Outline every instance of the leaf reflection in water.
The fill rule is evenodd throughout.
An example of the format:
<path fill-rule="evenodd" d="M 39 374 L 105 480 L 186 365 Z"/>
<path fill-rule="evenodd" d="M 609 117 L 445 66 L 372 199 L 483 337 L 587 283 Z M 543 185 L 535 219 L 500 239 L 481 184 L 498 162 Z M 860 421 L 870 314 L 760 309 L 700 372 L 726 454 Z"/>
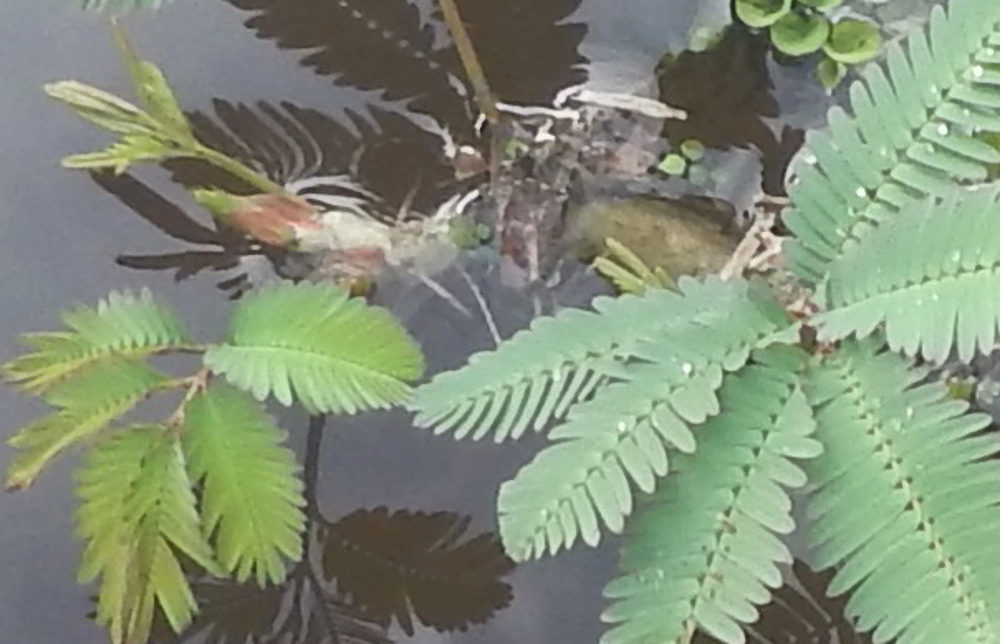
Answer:
<path fill-rule="evenodd" d="M 770 603 L 760 608 L 760 619 L 747 627 L 748 641 L 779 644 L 791 643 L 804 644 L 871 644 L 871 634 L 858 634 L 851 621 L 844 617 L 849 595 L 831 598 L 826 595 L 826 589 L 834 575 L 834 570 L 815 572 L 803 561 L 797 560 L 791 569 L 786 571 L 784 585 L 775 592 Z M 699 632 L 692 640 L 692 644 L 711 644 L 719 641 Z"/>
<path fill-rule="evenodd" d="M 430 22 L 424 21 L 413 0 L 226 0 L 238 8 L 254 14 L 245 23 L 261 38 L 274 40 L 279 48 L 306 51 L 301 63 L 324 75 L 336 75 L 336 84 L 380 91 L 384 99 L 401 102 L 407 108 L 431 116 L 462 139 L 475 138 L 472 95 L 453 44 L 444 36 L 441 16 L 435 11 Z M 581 0 L 508 0 L 504 2 L 483 2 L 479 0 L 458 0 L 457 6 L 476 49 L 491 86 L 500 100 L 519 103 L 538 104 L 550 103 L 560 89 L 582 81 L 585 76 L 581 66 L 586 60 L 578 51 L 586 31 L 585 24 L 565 22 L 578 8 Z"/>
<path fill-rule="evenodd" d="M 201 611 L 192 626 L 179 636 L 172 635 L 163 623 L 152 641 L 159 644 L 197 642 L 209 644 L 281 643 L 328 644 L 390 644 L 393 621 L 408 636 L 414 635 L 417 623 L 441 632 L 462 631 L 486 621 L 513 601 L 512 587 L 501 579 L 514 568 L 493 532 L 465 538 L 471 518 L 451 512 L 390 511 L 384 507 L 358 511 L 332 522 L 322 515 L 317 497 L 318 457 L 324 422 L 323 417 L 313 417 L 310 422 L 305 469 L 307 510 L 304 557 L 282 584 L 263 588 L 212 578 L 192 583 Z"/>

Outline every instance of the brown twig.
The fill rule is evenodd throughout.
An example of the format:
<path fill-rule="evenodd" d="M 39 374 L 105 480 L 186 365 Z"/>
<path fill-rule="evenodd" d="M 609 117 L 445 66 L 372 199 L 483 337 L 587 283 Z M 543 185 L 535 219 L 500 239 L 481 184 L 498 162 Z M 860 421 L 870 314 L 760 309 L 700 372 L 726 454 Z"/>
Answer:
<path fill-rule="evenodd" d="M 474 91 L 474 96 L 480 111 L 492 125 L 496 126 L 499 120 L 499 114 L 496 106 L 496 102 L 490 89 L 484 72 L 454 0 L 439 0 L 439 4 L 447 26 L 454 42 L 463 66 Z"/>
<path fill-rule="evenodd" d="M 187 389 L 182 400 L 171 416 L 166 421 L 165 425 L 175 430 L 181 426 L 185 420 L 186 408 L 196 395 L 205 389 L 210 375 L 208 369 L 202 369 L 193 375 L 187 378 L 183 379 L 187 385 Z"/>
<path fill-rule="evenodd" d="M 720 272 L 721 279 L 726 281 L 742 275 L 745 270 L 749 267 L 763 242 L 763 237 L 774 225 L 775 217 L 774 213 L 760 212 L 756 217 L 752 225 L 738 245 L 734 252 Z"/>

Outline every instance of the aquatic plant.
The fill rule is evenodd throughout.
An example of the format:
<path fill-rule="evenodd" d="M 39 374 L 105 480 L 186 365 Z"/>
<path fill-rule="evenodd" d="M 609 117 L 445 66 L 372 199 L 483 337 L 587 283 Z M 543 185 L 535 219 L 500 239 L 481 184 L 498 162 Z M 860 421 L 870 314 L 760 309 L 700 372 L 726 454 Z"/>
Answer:
<path fill-rule="evenodd" d="M 214 576 L 266 585 L 284 580 L 287 562 L 301 559 L 304 525 L 302 485 L 293 453 L 283 445 L 284 435 L 260 404 L 270 397 L 285 405 L 298 402 L 313 413 L 351 414 L 400 404 L 424 368 L 419 348 L 389 315 L 328 285 L 285 284 L 253 292 L 236 305 L 225 341 L 208 344 L 193 341 L 177 318 L 146 291 L 138 295 L 114 291 L 95 307 L 78 306 L 61 315 L 67 330 L 26 334 L 21 338 L 32 350 L 3 366 L 3 377 L 22 390 L 40 397 L 53 408 L 52 413 L 23 427 L 8 442 L 18 451 L 7 472 L 7 489 L 29 487 L 53 459 L 74 446 L 90 447 L 78 474 L 78 532 L 86 542 L 79 576 L 82 583 L 101 577 L 96 617 L 116 644 L 146 642 L 157 606 L 175 632 L 188 625 L 198 609 L 185 572 L 192 565 Z M 132 410 L 152 396 L 172 392 L 182 397 L 174 412 L 160 422 L 133 421 Z M 192 376 L 172 377 L 150 364 L 150 359 L 169 354 L 200 354 L 202 365 Z"/>
<path fill-rule="evenodd" d="M 792 490 L 802 490 L 813 566 L 835 569 L 827 594 L 848 594 L 845 616 L 876 641 L 1000 642 L 1000 570 L 995 536 L 1000 528 L 998 442 L 986 415 L 971 411 L 921 364 L 989 352 L 996 346 L 1000 278 L 993 222 L 1000 210 L 1000 184 L 986 184 L 988 165 L 998 163 L 996 150 L 976 137 L 1000 129 L 1000 6 L 989 0 L 954 0 L 933 10 L 927 29 L 887 48 L 885 63 L 869 64 L 850 88 L 852 114 L 834 107 L 826 130 L 810 132 L 789 191 L 792 204 L 782 218 L 795 237 L 784 246 L 801 291 L 773 293 L 762 279 L 681 278 L 675 291 L 658 289 L 633 265 L 628 283 L 643 293 L 595 300 L 592 311 L 572 310 L 539 319 L 503 343 L 417 388 L 409 404 L 417 425 L 459 438 L 508 440 L 548 428 L 549 445 L 499 489 L 497 504 L 501 536 L 509 554 L 520 562 L 555 554 L 581 541 L 594 547 L 606 532 L 625 533 L 620 575 L 606 586 L 604 620 L 612 625 L 602 642 L 690 642 L 697 631 L 727 642 L 739 642 L 783 580 L 779 565 L 793 562 L 783 536 L 793 532 Z"/>
<path fill-rule="evenodd" d="M 842 4 L 842 0 L 736 0 L 734 5 L 735 13 L 741 22 L 752 28 L 767 29 L 772 44 L 778 51 L 793 57 L 805 56 L 821 51 L 823 56 L 817 63 L 817 75 L 825 87 L 832 88 L 845 76 L 847 65 L 856 65 L 870 60 L 881 52 L 882 40 L 877 26 L 868 21 L 849 17 L 832 19 L 827 15 Z"/>

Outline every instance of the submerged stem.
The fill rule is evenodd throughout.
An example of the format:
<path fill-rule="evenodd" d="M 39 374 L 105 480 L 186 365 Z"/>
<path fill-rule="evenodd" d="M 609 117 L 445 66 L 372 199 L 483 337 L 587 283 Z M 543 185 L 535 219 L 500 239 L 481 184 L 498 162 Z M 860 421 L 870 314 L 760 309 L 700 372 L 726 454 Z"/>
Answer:
<path fill-rule="evenodd" d="M 490 123 L 495 126 L 499 120 L 499 115 L 494 98 L 490 89 L 484 72 L 454 0 L 438 0 L 446 24 L 453 40 L 466 73 L 473 88 L 476 102 L 480 110 Z"/>
<path fill-rule="evenodd" d="M 299 198 L 279 184 L 274 182 L 235 159 L 206 146 L 199 144 L 192 152 L 197 156 L 238 178 L 250 185 L 264 192 L 282 196 L 299 201 Z"/>

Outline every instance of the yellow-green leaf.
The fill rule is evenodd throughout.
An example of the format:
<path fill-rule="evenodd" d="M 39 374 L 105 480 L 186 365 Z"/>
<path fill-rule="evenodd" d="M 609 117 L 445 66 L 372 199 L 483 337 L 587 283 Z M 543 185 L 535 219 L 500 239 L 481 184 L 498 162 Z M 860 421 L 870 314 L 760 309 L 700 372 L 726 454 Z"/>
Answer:
<path fill-rule="evenodd" d="M 177 557 L 178 551 L 213 574 L 220 573 L 207 540 L 201 534 L 195 498 L 186 470 L 184 456 L 175 434 L 159 426 L 134 426 L 110 436 L 96 446 L 78 474 L 80 506 L 77 516 L 79 535 L 86 541 L 79 578 L 82 583 L 101 576 L 96 620 L 107 627 L 113 644 L 142 644 L 148 639 L 154 611 L 158 605 L 172 629 L 179 632 L 192 621 L 197 605 Z"/>
<path fill-rule="evenodd" d="M 49 462 L 65 448 L 93 436 L 105 428 L 109 423 L 129 410 L 166 378 L 144 364 L 120 358 L 96 364 L 53 387 L 45 398 L 59 409 L 55 413 L 32 422 L 9 439 L 8 444 L 19 451 L 8 468 L 6 485 L 9 490 L 28 487 Z"/>
<path fill-rule="evenodd" d="M 192 479 L 202 484 L 202 507 L 204 531 L 213 541 L 222 567 L 241 583 L 252 576 L 261 585 L 283 581 L 286 573 L 283 557 L 297 562 L 302 556 L 302 532 L 305 526 L 303 486 L 297 475 L 298 467 L 293 453 L 283 445 L 285 436 L 250 396 L 226 384 L 217 382 L 193 399 L 186 411 L 183 433 Z"/>

